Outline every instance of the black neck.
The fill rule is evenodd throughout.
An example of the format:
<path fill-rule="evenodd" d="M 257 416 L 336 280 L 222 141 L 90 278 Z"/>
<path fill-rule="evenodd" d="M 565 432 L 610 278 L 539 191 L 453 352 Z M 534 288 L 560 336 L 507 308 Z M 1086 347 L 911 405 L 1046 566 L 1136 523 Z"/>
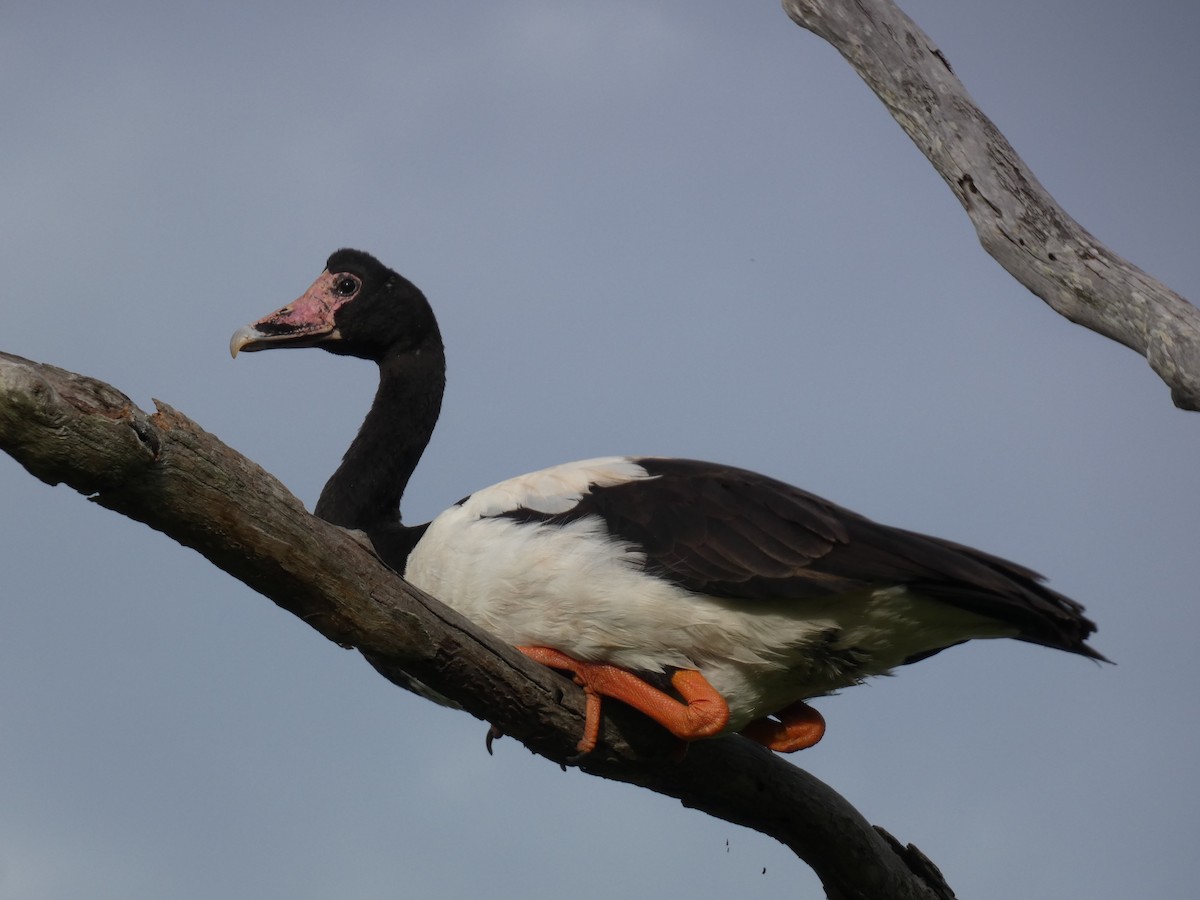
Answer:
<path fill-rule="evenodd" d="M 373 532 L 395 533 L 401 529 L 399 507 L 404 490 L 430 439 L 440 411 L 445 381 L 445 359 L 440 337 L 435 333 L 419 349 L 388 356 L 380 363 L 380 382 L 374 402 L 340 466 L 326 484 L 315 508 L 315 515 L 339 526 Z"/>

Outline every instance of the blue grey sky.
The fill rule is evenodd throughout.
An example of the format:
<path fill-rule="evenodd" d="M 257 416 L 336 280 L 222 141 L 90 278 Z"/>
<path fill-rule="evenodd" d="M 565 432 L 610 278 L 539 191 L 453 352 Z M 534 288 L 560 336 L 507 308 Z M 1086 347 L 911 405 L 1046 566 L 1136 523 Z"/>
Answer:
<path fill-rule="evenodd" d="M 1028 564 L 1088 607 L 1113 667 L 1014 642 L 974 643 L 818 703 L 830 725 L 824 742 L 794 758 L 901 839 L 919 845 L 971 900 L 1192 897 L 1197 826 L 1197 548 L 1196 415 L 1177 411 L 1141 357 L 1057 317 L 985 256 L 953 196 L 840 56 L 768 2 L 150 3 L 45 2 L 0 9 L 1 349 L 109 380 L 145 408 L 160 397 L 276 474 L 310 506 L 371 403 L 372 367 L 312 351 L 228 359 L 231 331 L 297 297 L 340 245 L 369 250 L 425 288 L 440 316 L 451 367 L 442 423 L 406 497 L 406 519 L 421 522 L 474 488 L 551 463 L 609 453 L 680 455 L 730 462 L 793 482 L 882 521 L 955 539 Z M 0 898 L 61 898 L 704 897 L 751 891 L 820 898 L 813 874 L 774 842 L 651 794 L 560 770 L 507 739 L 486 755 L 483 723 L 393 689 L 366 665 L 169 539 L 32 478 L 6 457 L 0 459 Z M 1188 297 L 1200 297 L 1197 59 L 1200 8 L 1191 3 L 905 2 L 1054 197 L 1101 240 Z"/>

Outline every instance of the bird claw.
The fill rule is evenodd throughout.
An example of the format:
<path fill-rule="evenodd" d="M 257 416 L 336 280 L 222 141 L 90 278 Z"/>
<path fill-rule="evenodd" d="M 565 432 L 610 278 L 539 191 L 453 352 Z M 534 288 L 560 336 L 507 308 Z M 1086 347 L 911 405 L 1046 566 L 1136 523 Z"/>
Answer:
<path fill-rule="evenodd" d="M 485 746 L 489 756 L 494 755 L 493 750 L 493 744 L 494 740 L 503 737 L 504 733 L 499 727 L 494 724 L 489 724 L 489 729 L 485 738 Z"/>

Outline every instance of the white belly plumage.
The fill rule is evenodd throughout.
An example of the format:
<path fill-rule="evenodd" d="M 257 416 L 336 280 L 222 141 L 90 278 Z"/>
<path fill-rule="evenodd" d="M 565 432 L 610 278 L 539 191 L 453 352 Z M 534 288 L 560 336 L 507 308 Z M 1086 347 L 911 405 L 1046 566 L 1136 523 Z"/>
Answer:
<path fill-rule="evenodd" d="M 583 661 L 602 661 L 636 671 L 661 672 L 666 666 L 700 670 L 731 708 L 730 732 L 797 700 L 829 692 L 891 669 L 911 656 L 973 637 L 1008 636 L 1016 629 L 895 588 L 822 598 L 769 601 L 729 599 L 696 594 L 645 571 L 642 551 L 611 536 L 600 517 L 585 517 L 562 523 L 517 520 L 496 513 L 521 506 L 545 512 L 561 512 L 574 506 L 582 492 L 572 489 L 571 477 L 595 480 L 597 469 L 610 474 L 609 484 L 647 476 L 636 464 L 621 458 L 570 464 L 488 487 L 436 517 L 412 552 L 404 575 L 411 582 L 509 643 L 550 647 Z M 554 491 L 529 491 L 547 483 L 548 472 Z"/>

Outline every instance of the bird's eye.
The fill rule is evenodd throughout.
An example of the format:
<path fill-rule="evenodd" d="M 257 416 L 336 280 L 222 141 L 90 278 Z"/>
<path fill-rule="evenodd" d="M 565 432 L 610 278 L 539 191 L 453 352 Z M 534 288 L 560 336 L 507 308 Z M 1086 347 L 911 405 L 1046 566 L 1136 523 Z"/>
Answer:
<path fill-rule="evenodd" d="M 341 275 L 336 277 L 333 287 L 334 293 L 340 296 L 347 297 L 353 295 L 359 288 L 361 283 L 358 278 L 348 275 Z"/>

